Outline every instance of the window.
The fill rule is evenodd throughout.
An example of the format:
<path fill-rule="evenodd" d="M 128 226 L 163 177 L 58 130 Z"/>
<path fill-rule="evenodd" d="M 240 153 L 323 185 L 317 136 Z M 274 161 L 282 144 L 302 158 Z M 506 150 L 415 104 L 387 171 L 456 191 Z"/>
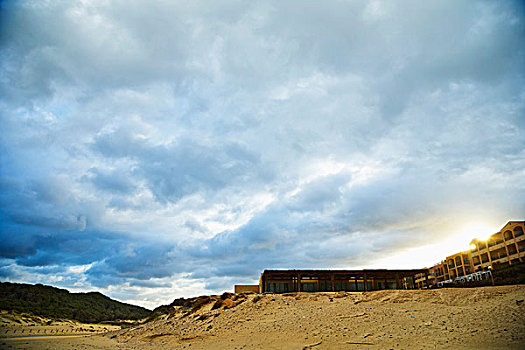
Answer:
<path fill-rule="evenodd" d="M 273 293 L 284 293 L 289 292 L 288 283 L 289 282 L 270 282 L 272 283 L 268 283 L 268 292 Z"/>
<path fill-rule="evenodd" d="M 331 280 L 321 280 L 320 283 L 320 291 L 327 292 L 328 292 L 332 291 Z"/>
<path fill-rule="evenodd" d="M 524 234 L 523 230 L 521 226 L 516 226 L 513 231 L 514 231 L 514 236 L 517 237 L 522 236 Z"/>
<path fill-rule="evenodd" d="M 301 291 L 306 292 L 315 292 L 317 289 L 317 283 L 301 283 Z"/>
<path fill-rule="evenodd" d="M 385 287 L 385 289 L 395 289 L 396 287 L 396 283 L 391 281 L 387 281 Z"/>
<path fill-rule="evenodd" d="M 357 291 L 356 287 L 355 280 L 350 280 L 349 283 L 349 288 L 350 286 L 349 290 L 352 291 Z"/>
<path fill-rule="evenodd" d="M 450 259 L 448 262 L 448 264 L 449 268 L 453 269 L 454 267 L 454 260 Z"/>
<path fill-rule="evenodd" d="M 344 291 L 346 290 L 345 281 L 340 281 L 336 280 L 334 283 L 335 289 L 335 291 Z"/>

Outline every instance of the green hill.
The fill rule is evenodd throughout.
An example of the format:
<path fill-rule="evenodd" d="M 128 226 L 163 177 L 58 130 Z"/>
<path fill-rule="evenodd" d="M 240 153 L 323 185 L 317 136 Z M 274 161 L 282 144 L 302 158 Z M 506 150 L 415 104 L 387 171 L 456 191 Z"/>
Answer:
<path fill-rule="evenodd" d="M 71 293 L 66 290 L 39 284 L 34 285 L 4 282 L 0 282 L 0 309 L 5 310 L 32 314 L 44 317 L 53 318 L 69 319 L 87 323 L 96 323 L 104 321 L 127 320 L 138 320 L 149 316 L 151 311 L 138 306 L 122 303 L 114 300 L 98 292 L 80 293 Z"/>

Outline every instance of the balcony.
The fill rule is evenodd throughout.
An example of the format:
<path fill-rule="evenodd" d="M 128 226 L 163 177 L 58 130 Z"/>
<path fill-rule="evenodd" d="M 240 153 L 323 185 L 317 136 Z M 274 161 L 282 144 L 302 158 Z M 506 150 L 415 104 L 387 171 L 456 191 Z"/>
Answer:
<path fill-rule="evenodd" d="M 508 258 L 511 260 L 517 259 L 521 256 L 517 253 L 515 253 L 511 255 L 510 254 Z"/>
<path fill-rule="evenodd" d="M 505 246 L 505 242 L 501 242 L 501 243 L 495 245 L 489 248 L 490 251 L 493 251 L 498 249 L 506 247 Z"/>
<path fill-rule="evenodd" d="M 487 251 L 487 247 L 484 245 L 482 246 L 480 246 L 479 253 L 481 254 Z"/>
<path fill-rule="evenodd" d="M 507 257 L 499 257 L 501 258 L 494 259 L 491 261 L 495 264 L 497 263 L 499 264 L 508 263 Z"/>
<path fill-rule="evenodd" d="M 507 245 L 508 254 L 511 255 L 517 254 L 517 250 L 515 245 L 513 244 L 509 244 L 511 245 Z"/>

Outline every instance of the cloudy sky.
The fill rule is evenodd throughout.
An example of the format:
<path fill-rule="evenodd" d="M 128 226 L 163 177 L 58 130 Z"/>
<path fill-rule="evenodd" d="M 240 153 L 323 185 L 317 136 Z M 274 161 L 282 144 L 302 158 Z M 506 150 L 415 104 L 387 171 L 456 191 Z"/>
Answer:
<path fill-rule="evenodd" d="M 80 1 L 7 1 L 0 2 L 0 153 L 0 280 L 50 284 L 74 291 L 99 290 L 116 299 L 151 307 L 171 301 L 176 297 L 224 292 L 237 283 L 253 283 L 264 268 L 418 268 L 432 265 L 447 255 L 467 248 L 471 238 L 496 232 L 509 220 L 525 219 L 525 8 L 520 1 L 177 1 L 84 0 Z"/>

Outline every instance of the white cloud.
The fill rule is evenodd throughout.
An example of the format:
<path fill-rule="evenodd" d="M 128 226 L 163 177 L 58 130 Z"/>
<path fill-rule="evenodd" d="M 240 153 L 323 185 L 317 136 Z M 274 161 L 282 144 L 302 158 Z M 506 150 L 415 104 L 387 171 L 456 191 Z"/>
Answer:
<path fill-rule="evenodd" d="M 148 306 L 160 301 L 155 291 L 178 294 L 218 292 L 237 281 L 255 281 L 262 268 L 317 267 L 365 267 L 364 258 L 372 265 L 400 252 L 412 252 L 419 246 L 437 246 L 458 233 L 453 229 L 465 221 L 487 220 L 501 223 L 522 216 L 525 168 L 523 47 L 524 9 L 516 2 L 466 2 L 450 1 L 393 3 L 384 1 L 319 3 L 313 2 L 222 2 L 102 1 L 63 3 L 24 1 L 2 5 L 0 80 L 2 219 L 0 254 L 6 261 L 0 268 L 2 278 L 39 282 L 49 266 L 62 267 L 60 286 L 104 288 L 113 295 Z M 413 264 L 430 265 L 429 255 L 423 255 Z"/>

